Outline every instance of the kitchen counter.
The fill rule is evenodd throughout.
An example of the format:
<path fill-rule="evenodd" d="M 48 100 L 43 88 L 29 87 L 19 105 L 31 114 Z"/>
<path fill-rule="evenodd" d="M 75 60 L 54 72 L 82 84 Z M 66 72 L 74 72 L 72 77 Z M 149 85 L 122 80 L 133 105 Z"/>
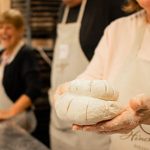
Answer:
<path fill-rule="evenodd" d="M 1 121 L 0 124 L 0 150 L 50 150 L 40 142 L 33 137 L 27 132 L 16 124 L 14 122 L 10 121 Z"/>

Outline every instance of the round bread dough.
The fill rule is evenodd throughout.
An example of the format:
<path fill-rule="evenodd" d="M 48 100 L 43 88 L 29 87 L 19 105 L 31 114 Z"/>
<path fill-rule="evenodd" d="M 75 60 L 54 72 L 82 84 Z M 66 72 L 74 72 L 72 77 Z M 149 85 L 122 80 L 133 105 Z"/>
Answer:
<path fill-rule="evenodd" d="M 107 101 L 85 96 L 80 96 L 66 93 L 66 94 L 63 95 L 59 97 L 55 104 L 56 110 L 56 112 L 59 118 L 63 120 L 67 120 L 74 124 L 85 125 L 95 124 L 101 121 L 108 120 L 113 118 L 122 112 L 123 109 L 120 104 L 116 101 Z"/>
<path fill-rule="evenodd" d="M 82 125 L 88 125 L 95 124 L 101 121 L 108 120 L 112 119 L 123 111 L 123 107 L 121 105 L 117 100 L 119 95 L 117 90 L 112 87 L 106 80 L 91 80 L 93 81 L 87 80 L 74 80 L 69 83 L 69 85 L 68 92 L 58 97 L 55 103 L 55 106 L 56 112 L 59 118 L 65 120 L 69 121 L 72 123 Z"/>
<path fill-rule="evenodd" d="M 81 95 L 88 96 L 96 98 L 98 98 L 106 100 L 116 100 L 118 99 L 118 95 L 119 95 L 117 90 L 113 87 L 111 85 L 108 81 L 104 80 L 74 80 L 69 83 L 69 92 L 75 94 Z"/>

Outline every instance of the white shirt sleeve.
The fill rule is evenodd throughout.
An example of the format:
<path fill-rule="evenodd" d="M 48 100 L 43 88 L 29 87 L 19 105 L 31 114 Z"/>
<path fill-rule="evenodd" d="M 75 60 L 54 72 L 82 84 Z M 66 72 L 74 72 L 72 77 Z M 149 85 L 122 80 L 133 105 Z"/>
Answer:
<path fill-rule="evenodd" d="M 108 55 L 106 53 L 108 52 L 109 46 L 108 48 L 109 44 L 108 33 L 107 29 L 106 29 L 103 36 L 100 41 L 96 49 L 95 50 L 94 56 L 93 57 L 90 63 L 87 67 L 85 71 L 76 78 L 79 79 L 91 80 L 98 79 L 103 79 L 104 77 L 104 73 L 105 63 L 107 59 L 108 58 L 104 58 Z"/>

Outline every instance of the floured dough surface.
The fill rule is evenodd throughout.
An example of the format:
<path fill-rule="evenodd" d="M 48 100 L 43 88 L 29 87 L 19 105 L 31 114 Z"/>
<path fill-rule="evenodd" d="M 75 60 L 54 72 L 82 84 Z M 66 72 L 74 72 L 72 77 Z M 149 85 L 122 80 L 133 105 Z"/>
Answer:
<path fill-rule="evenodd" d="M 70 83 L 69 91 L 58 98 L 55 103 L 56 112 L 59 118 L 61 119 L 70 121 L 71 123 L 83 125 L 88 125 L 97 123 L 101 121 L 108 120 L 113 118 L 122 112 L 123 109 L 121 105 L 116 101 L 118 97 L 118 92 L 104 80 L 97 80 L 92 82 L 88 80 L 81 80 L 81 84 L 79 80 L 76 80 L 71 82 Z"/>
<path fill-rule="evenodd" d="M 118 98 L 118 94 L 119 95 L 117 90 L 113 87 L 112 86 L 108 81 L 104 80 L 74 80 L 70 82 L 69 91 L 71 93 L 81 95 L 88 96 L 96 98 L 98 98 L 106 100 L 116 100 Z"/>
<path fill-rule="evenodd" d="M 64 120 L 69 120 L 73 123 L 83 125 L 94 124 L 98 122 L 111 119 L 117 115 L 122 112 L 122 108 L 120 104 L 118 102 L 114 101 L 107 101 L 94 98 L 85 96 L 80 96 L 72 94 L 65 94 L 59 98 L 56 102 L 55 107 L 56 105 L 56 110 L 58 117 Z"/>

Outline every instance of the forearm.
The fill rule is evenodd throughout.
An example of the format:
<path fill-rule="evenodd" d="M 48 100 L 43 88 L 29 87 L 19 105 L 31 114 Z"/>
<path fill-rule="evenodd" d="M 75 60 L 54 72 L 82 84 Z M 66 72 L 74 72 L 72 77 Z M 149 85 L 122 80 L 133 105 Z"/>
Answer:
<path fill-rule="evenodd" d="M 23 95 L 10 107 L 10 111 L 11 111 L 13 115 L 16 115 L 22 112 L 26 109 L 30 107 L 32 104 L 31 100 L 27 95 Z"/>

